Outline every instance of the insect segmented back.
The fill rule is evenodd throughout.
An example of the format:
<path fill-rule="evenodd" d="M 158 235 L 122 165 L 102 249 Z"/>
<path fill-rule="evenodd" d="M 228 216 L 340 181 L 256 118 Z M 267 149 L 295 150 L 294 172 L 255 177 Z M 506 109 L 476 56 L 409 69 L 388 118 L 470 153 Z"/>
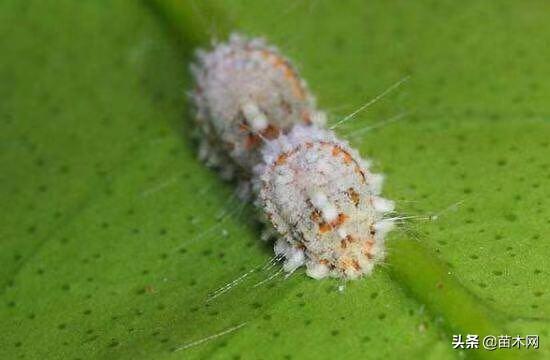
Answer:
<path fill-rule="evenodd" d="M 315 109 L 315 102 L 306 85 L 288 59 L 282 56 L 275 47 L 267 45 L 263 39 L 258 38 L 250 39 L 233 34 L 228 42 L 215 45 L 211 52 L 198 51 L 196 64 L 192 65 L 192 71 L 196 81 L 196 86 L 192 94 L 196 109 L 196 117 L 201 132 L 200 157 L 210 165 L 220 168 L 224 177 L 231 178 L 237 170 L 246 177 L 250 175 L 252 168 L 262 160 L 259 151 L 263 141 L 276 138 L 290 130 L 295 124 L 311 124 L 324 125 L 325 115 Z"/>
<path fill-rule="evenodd" d="M 383 241 L 386 233 L 391 229 L 393 222 L 383 217 L 387 213 L 393 211 L 393 202 L 379 196 L 383 177 L 370 172 L 368 165 L 348 144 L 337 139 L 333 133 L 313 127 L 297 126 L 288 135 L 269 142 L 263 150 L 265 163 L 257 168 L 259 178 L 255 185 L 259 193 L 257 204 L 278 234 L 275 249 L 276 254 L 285 258 L 285 270 L 290 272 L 302 265 L 306 265 L 308 275 L 315 278 L 329 276 L 353 279 L 371 272 L 375 263 L 380 261 L 384 255 Z"/>

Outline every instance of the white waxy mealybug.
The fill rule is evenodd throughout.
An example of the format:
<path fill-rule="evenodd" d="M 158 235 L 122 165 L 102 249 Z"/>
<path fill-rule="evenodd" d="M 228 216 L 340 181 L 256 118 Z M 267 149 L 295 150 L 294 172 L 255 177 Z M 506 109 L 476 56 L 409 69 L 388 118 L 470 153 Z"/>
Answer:
<path fill-rule="evenodd" d="M 250 171 L 260 160 L 260 151 L 263 140 L 275 138 L 288 131 L 296 124 L 311 124 L 324 125 L 324 114 L 315 110 L 315 101 L 304 82 L 291 64 L 275 47 L 267 45 L 263 39 L 256 38 L 250 39 L 234 34 L 227 43 L 216 44 L 211 52 L 197 51 L 198 63 L 191 66 L 196 82 L 195 89 L 192 94 L 197 113 L 196 118 L 201 131 L 200 156 L 207 164 L 220 169 L 224 178 L 232 178 L 236 171 L 240 172 L 239 176 L 250 175 Z"/>
<path fill-rule="evenodd" d="M 209 165 L 219 168 L 224 178 L 238 177 L 248 194 L 251 183 L 256 206 L 268 227 L 261 238 L 276 238 L 274 249 L 277 258 L 284 259 L 283 269 L 290 273 L 305 264 L 308 276 L 318 279 L 329 276 L 350 279 L 369 274 L 375 264 L 384 258 L 384 235 L 393 228 L 393 220 L 383 217 L 393 210 L 393 202 L 382 198 L 380 194 L 383 177 L 370 172 L 367 162 L 345 142 L 338 139 L 332 131 L 322 129 L 325 123 L 324 113 L 316 109 L 313 96 L 309 92 L 305 83 L 290 64 L 274 47 L 268 46 L 260 39 L 248 39 L 234 34 L 227 43 L 217 44 L 211 52 L 198 51 L 199 63 L 191 66 L 197 85 L 192 95 L 196 106 L 201 138 L 199 155 Z"/>
<path fill-rule="evenodd" d="M 298 125 L 287 135 L 268 142 L 262 150 L 264 163 L 256 167 L 255 189 L 258 194 L 256 202 L 266 218 L 274 227 L 279 236 L 275 246 L 275 253 L 285 258 L 284 268 L 288 273 L 305 264 L 308 275 L 314 278 L 322 278 L 328 276 L 352 279 L 370 273 L 375 263 L 384 257 L 384 237 L 393 225 L 392 221 L 384 219 L 384 214 L 393 211 L 393 203 L 379 196 L 383 176 L 370 173 L 367 162 L 345 142 L 337 139 L 333 132 L 310 126 Z"/>

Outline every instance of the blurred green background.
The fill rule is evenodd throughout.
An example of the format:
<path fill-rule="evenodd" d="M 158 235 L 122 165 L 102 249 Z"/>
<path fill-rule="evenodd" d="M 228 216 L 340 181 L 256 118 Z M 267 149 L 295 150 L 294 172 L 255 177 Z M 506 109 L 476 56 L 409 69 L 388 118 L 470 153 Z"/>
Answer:
<path fill-rule="evenodd" d="M 384 358 L 455 359 L 471 357 L 550 358 L 550 263 L 550 82 L 546 81 L 550 72 L 550 3 L 543 1 L 338 1 L 320 0 L 270 1 L 217 1 L 218 12 L 212 15 L 202 1 L 180 1 L 182 13 L 170 17 L 145 1 L 0 0 L 0 26 L 0 359 L 287 359 Z M 220 33 L 227 22 L 243 33 L 265 37 L 293 60 L 334 123 L 409 74 L 410 80 L 337 131 L 388 175 L 384 195 L 397 201 L 400 213 L 413 216 L 439 215 L 437 222 L 414 218 L 390 236 L 388 261 L 366 280 L 344 283 L 333 280 L 314 281 L 299 271 L 289 278 L 274 275 L 279 267 L 261 268 L 273 253 L 269 245 L 262 243 L 252 207 L 239 204 L 233 195 L 234 188 L 198 162 L 191 135 L 192 123 L 185 92 L 190 88 L 188 65 L 196 42 Z M 488 329 L 511 335 L 540 335 L 539 350 L 453 351 L 451 335 L 474 333 Z M 357 131 L 400 115 L 403 120 L 365 132 Z M 240 277 L 234 288 L 211 295 L 218 289 Z"/>

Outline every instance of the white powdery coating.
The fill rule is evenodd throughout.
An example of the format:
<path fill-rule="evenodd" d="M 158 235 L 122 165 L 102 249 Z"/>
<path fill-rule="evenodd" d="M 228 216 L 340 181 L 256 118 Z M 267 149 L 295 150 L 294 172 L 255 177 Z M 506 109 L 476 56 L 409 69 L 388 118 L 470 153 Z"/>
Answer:
<path fill-rule="evenodd" d="M 196 118 L 201 132 L 199 156 L 209 165 L 221 169 L 222 175 L 227 178 L 233 177 L 237 169 L 242 178 L 249 176 L 254 166 L 261 161 L 260 151 L 263 141 L 274 138 L 289 131 L 296 124 L 311 124 L 324 125 L 325 115 L 315 109 L 315 102 L 306 85 L 289 61 L 279 53 L 276 47 L 267 45 L 263 39 L 257 38 L 250 39 L 233 33 L 228 42 L 215 44 L 212 50 L 207 52 L 201 50 L 197 51 L 197 62 L 190 66 L 197 85 L 191 95 L 196 109 Z"/>
<path fill-rule="evenodd" d="M 319 129 L 326 123 L 325 114 L 316 109 L 314 99 L 304 82 L 290 63 L 275 47 L 267 45 L 263 39 L 232 35 L 228 42 L 216 44 L 210 52 L 198 51 L 196 63 L 191 66 L 196 85 L 191 97 L 195 106 L 200 138 L 199 156 L 207 165 L 218 168 L 223 178 L 232 178 L 237 175 L 240 182 L 239 197 L 248 199 L 252 189 L 264 220 L 272 225 L 262 234 L 264 239 L 276 237 L 274 250 L 276 255 L 284 259 L 283 269 L 290 273 L 305 264 L 309 276 L 320 279 L 328 276 L 353 279 L 370 273 L 374 265 L 384 258 L 384 238 L 394 225 L 393 220 L 384 218 L 385 214 L 393 211 L 393 202 L 379 196 L 384 178 L 367 170 L 370 164 L 346 143 L 336 138 L 333 132 Z"/>
<path fill-rule="evenodd" d="M 257 204 L 279 235 L 275 245 L 275 254 L 285 258 L 284 269 L 290 273 L 300 266 L 306 265 L 308 275 L 318 279 L 328 276 L 352 279 L 371 273 L 374 265 L 384 258 L 384 237 L 393 226 L 393 220 L 383 218 L 385 214 L 393 211 L 393 202 L 379 197 L 383 177 L 369 172 L 367 162 L 345 142 L 337 139 L 333 132 L 310 126 L 297 125 L 291 132 L 267 143 L 262 150 L 264 162 L 255 168 L 256 178 L 254 182 L 255 191 L 258 195 Z"/>

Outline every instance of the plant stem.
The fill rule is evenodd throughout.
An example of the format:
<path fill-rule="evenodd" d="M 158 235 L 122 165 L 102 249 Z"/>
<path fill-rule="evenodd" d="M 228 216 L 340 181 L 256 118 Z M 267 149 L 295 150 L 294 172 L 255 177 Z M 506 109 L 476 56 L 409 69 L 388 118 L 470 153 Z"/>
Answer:
<path fill-rule="evenodd" d="M 231 22 L 223 13 L 217 5 L 211 0 L 144 0 L 146 4 L 152 7 L 152 9 L 165 19 L 166 23 L 176 32 L 178 40 L 185 42 L 187 47 L 203 46 L 211 41 L 213 37 L 226 38 L 234 27 Z"/>
<path fill-rule="evenodd" d="M 468 349 L 468 353 L 482 359 L 517 359 L 526 357 L 527 353 L 516 351 L 512 352 L 500 350 L 490 351 L 483 349 L 482 340 L 486 335 L 499 336 L 506 333 L 504 326 L 504 319 L 496 312 L 488 308 L 481 299 L 477 298 L 462 285 L 452 273 L 448 266 L 441 262 L 433 251 L 424 247 L 420 242 L 406 239 L 396 239 L 391 243 L 389 260 L 391 277 L 408 290 L 415 299 L 426 306 L 434 318 L 441 317 L 444 321 L 443 325 L 449 335 L 449 346 L 451 346 L 451 334 L 461 334 L 464 340 L 467 334 L 479 335 L 479 350 L 472 350 Z"/>

